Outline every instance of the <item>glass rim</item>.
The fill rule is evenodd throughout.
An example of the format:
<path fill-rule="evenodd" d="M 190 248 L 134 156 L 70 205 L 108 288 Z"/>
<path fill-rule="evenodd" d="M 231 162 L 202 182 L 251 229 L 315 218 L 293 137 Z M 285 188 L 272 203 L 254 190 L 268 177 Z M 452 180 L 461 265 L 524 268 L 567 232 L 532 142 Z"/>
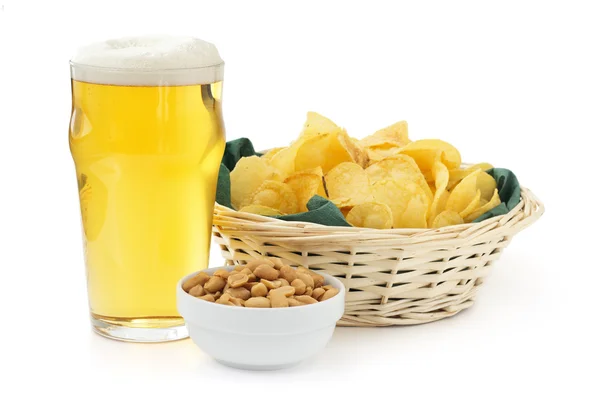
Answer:
<path fill-rule="evenodd" d="M 221 63 L 204 66 L 192 67 L 170 68 L 130 68 L 126 67 L 122 68 L 118 67 L 109 67 L 78 63 L 71 60 L 69 60 L 69 63 L 72 68 L 91 69 L 96 70 L 107 72 L 118 72 L 151 73 L 161 73 L 193 71 L 197 71 L 209 69 L 214 69 L 219 68 L 224 66 L 225 62 L 221 61 Z"/>

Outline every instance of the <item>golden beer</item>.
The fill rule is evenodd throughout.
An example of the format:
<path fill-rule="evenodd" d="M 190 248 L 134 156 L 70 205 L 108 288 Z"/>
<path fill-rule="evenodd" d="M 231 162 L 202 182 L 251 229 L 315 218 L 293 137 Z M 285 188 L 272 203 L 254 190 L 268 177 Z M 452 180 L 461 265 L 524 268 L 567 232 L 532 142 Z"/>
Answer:
<path fill-rule="evenodd" d="M 175 286 L 178 280 L 193 271 L 206 268 L 208 263 L 213 209 L 218 171 L 225 141 L 221 109 L 222 83 L 218 73 L 202 74 L 191 71 L 129 70 L 120 72 L 111 79 L 110 73 L 101 69 L 94 80 L 94 69 L 76 73 L 84 66 L 72 65 L 72 87 L 73 105 L 69 139 L 71 152 L 76 166 L 83 228 L 89 301 L 93 326 L 101 334 L 119 339 L 139 341 L 159 341 L 176 339 L 188 336 L 176 308 Z"/>

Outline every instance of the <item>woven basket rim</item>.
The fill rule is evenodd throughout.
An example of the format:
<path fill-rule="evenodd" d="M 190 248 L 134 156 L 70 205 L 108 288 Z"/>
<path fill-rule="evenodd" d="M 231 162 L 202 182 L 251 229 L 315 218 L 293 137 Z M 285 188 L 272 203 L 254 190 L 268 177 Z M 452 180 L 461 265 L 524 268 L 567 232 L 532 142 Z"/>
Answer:
<path fill-rule="evenodd" d="M 521 201 L 509 213 L 479 222 L 438 228 L 377 230 L 366 228 L 326 226 L 308 222 L 285 221 L 253 214 L 239 212 L 217 204 L 213 213 L 213 235 L 228 265 L 242 265 L 254 259 L 266 256 L 280 258 L 293 265 L 300 265 L 338 277 L 347 289 L 345 312 L 338 326 L 381 326 L 422 324 L 449 317 L 473 305 L 478 288 L 489 273 L 491 267 L 511 241 L 513 236 L 537 220 L 544 212 L 544 206 L 529 189 L 522 187 Z"/>
<path fill-rule="evenodd" d="M 335 232 L 341 234 L 356 234 L 385 237 L 396 236 L 409 236 L 414 237 L 422 235 L 426 236 L 432 233 L 453 232 L 476 229 L 481 226 L 494 224 L 503 225 L 501 221 L 509 220 L 521 213 L 527 214 L 519 223 L 529 225 L 539 218 L 545 211 L 543 203 L 526 187 L 521 186 L 521 200 L 509 213 L 487 219 L 483 221 L 448 226 L 440 228 L 402 228 L 382 229 L 351 227 L 327 226 L 311 222 L 295 221 L 286 221 L 256 214 L 241 212 L 216 203 L 214 211 L 217 222 L 213 221 L 213 225 L 220 225 L 220 221 L 224 222 L 229 219 L 238 223 L 242 220 L 254 225 L 258 223 L 264 226 L 270 226 L 275 229 L 308 230 L 315 233 L 320 232 L 324 234 Z"/>

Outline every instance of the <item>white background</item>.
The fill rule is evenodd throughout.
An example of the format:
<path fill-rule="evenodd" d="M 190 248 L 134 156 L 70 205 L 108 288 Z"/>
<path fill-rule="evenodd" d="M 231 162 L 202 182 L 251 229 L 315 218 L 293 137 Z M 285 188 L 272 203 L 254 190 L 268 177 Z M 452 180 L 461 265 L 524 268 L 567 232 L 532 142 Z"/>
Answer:
<path fill-rule="evenodd" d="M 115 1 L 0 1 L 0 364 L 2 368 L 0 399 L 59 395 L 63 398 L 164 398 L 169 394 L 191 398 L 259 398 L 346 399 L 353 395 L 371 398 L 542 398 L 551 394 L 572 398 L 598 398 L 598 291 L 600 262 L 597 257 L 600 83 L 600 14 L 593 2 L 376 2 L 241 2 Z M 475 306 L 454 318 L 422 326 L 378 329 L 338 328 L 328 348 L 317 358 L 288 371 L 258 373 L 231 370 L 212 361 L 188 340 L 160 345 L 125 344 L 108 340 L 91 333 L 88 315 L 75 176 L 66 138 L 71 106 L 68 60 L 78 46 L 95 40 L 144 33 L 190 34 L 215 42 L 226 62 L 224 108 L 228 139 L 248 135 L 260 149 L 285 144 L 298 134 L 307 110 L 320 111 L 359 137 L 405 118 L 412 138 L 441 137 L 458 146 L 467 162 L 487 161 L 510 169 L 546 203 L 547 211 L 540 221 L 514 239 L 482 287 Z M 212 266 L 220 264 L 219 255 L 213 250 Z"/>

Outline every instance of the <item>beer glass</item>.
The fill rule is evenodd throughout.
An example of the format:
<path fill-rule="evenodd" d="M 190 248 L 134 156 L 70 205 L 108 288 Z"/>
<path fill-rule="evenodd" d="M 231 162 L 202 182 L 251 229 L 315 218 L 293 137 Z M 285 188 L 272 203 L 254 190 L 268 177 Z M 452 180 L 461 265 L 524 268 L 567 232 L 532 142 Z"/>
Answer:
<path fill-rule="evenodd" d="M 77 175 L 83 231 L 88 294 L 92 326 L 97 333 L 115 339 L 140 342 L 156 342 L 187 338 L 187 330 L 176 308 L 175 286 L 178 280 L 185 275 L 207 267 L 208 262 L 213 209 L 218 171 L 225 143 L 221 106 L 223 63 L 216 49 L 212 44 L 194 38 L 140 37 L 109 41 L 82 48 L 71 61 L 72 107 L 69 136 L 69 143 Z"/>

